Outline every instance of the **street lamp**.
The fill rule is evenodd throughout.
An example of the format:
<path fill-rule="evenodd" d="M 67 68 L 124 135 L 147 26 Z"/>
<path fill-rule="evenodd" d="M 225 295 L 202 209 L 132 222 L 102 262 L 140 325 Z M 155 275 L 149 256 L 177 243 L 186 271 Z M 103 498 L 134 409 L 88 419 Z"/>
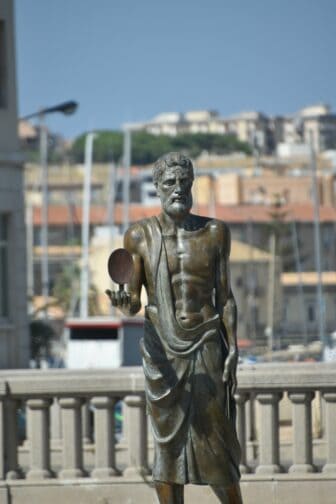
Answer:
<path fill-rule="evenodd" d="M 41 228 L 41 274 L 42 294 L 45 317 L 47 312 L 46 308 L 49 295 L 49 281 L 48 258 L 48 169 L 47 160 L 48 144 L 47 131 L 44 120 L 46 115 L 58 112 L 66 115 L 70 115 L 74 113 L 78 107 L 78 103 L 74 101 L 67 101 L 51 107 L 43 108 L 36 112 L 22 117 L 21 120 L 27 120 L 37 117 L 39 120 L 39 138 L 40 162 L 42 173 L 41 181 L 42 197 Z"/>

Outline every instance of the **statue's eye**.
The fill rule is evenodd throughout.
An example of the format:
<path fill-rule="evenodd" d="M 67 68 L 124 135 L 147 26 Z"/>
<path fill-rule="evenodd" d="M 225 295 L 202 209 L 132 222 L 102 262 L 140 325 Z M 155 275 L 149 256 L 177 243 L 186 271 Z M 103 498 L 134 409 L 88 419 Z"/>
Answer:
<path fill-rule="evenodd" d="M 164 184 L 170 186 L 174 185 L 175 181 L 175 179 L 166 179 L 164 182 Z"/>

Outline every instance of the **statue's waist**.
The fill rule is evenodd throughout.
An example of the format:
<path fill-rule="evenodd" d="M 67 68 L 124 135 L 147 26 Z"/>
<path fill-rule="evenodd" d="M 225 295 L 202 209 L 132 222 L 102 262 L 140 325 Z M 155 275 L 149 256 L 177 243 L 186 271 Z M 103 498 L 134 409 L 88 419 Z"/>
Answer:
<path fill-rule="evenodd" d="M 150 320 L 156 329 L 161 329 L 164 333 L 166 327 L 171 329 L 174 328 L 175 335 L 182 340 L 194 340 L 199 338 L 206 332 L 212 330 L 220 330 L 220 319 L 218 314 L 212 312 L 210 316 L 205 319 L 201 313 L 178 312 L 173 320 L 166 324 L 160 319 L 158 306 L 151 304 L 145 308 L 145 317 Z"/>

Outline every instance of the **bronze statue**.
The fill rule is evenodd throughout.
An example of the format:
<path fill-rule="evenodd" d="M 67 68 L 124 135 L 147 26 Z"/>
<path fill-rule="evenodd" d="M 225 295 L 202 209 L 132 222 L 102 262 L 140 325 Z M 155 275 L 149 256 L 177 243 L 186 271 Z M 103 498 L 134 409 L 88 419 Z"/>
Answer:
<path fill-rule="evenodd" d="M 236 388 L 236 370 L 238 354 L 236 335 L 236 304 L 231 290 L 229 272 L 230 234 L 228 227 L 221 221 L 191 214 L 192 201 L 193 167 L 191 161 L 179 153 L 172 152 L 162 157 L 154 164 L 153 180 L 162 204 L 162 213 L 157 217 L 145 219 L 130 226 L 124 237 L 124 246 L 133 257 L 134 269 L 127 291 L 108 292 L 111 302 L 126 315 L 135 315 L 141 307 L 140 294 L 143 285 L 148 293 L 148 305 L 145 309 L 145 327 L 141 347 L 146 385 L 147 408 L 150 416 L 155 445 L 153 478 L 160 504 L 183 504 L 183 485 L 188 483 L 210 485 L 222 503 L 241 504 L 239 463 L 240 450 L 235 427 L 235 406 L 233 395 Z"/>

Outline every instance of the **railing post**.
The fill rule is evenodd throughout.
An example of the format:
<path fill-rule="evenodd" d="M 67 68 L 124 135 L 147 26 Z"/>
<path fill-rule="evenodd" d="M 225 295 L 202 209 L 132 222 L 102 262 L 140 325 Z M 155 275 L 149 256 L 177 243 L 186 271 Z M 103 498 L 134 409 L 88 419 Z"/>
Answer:
<path fill-rule="evenodd" d="M 4 443 L 5 447 L 5 471 L 7 479 L 17 479 L 21 477 L 21 472 L 18 466 L 18 455 L 17 451 L 18 447 L 18 426 L 17 417 L 18 401 L 9 398 L 4 400 L 4 412 L 5 426 L 4 424 L 5 439 Z"/>
<path fill-rule="evenodd" d="M 49 433 L 50 425 L 49 408 L 52 401 L 48 399 L 35 398 L 37 399 L 29 399 L 26 404 L 29 412 L 30 428 L 30 469 L 27 475 L 27 479 L 34 479 L 38 480 L 52 477 L 52 473 L 50 469 L 50 442 Z"/>
<path fill-rule="evenodd" d="M 94 431 L 95 443 L 95 468 L 90 475 L 95 478 L 107 478 L 119 474 L 119 472 L 115 466 L 115 438 L 114 415 L 114 408 L 116 401 L 116 399 L 109 397 L 102 397 L 98 396 L 93 398 L 91 402 L 95 409 L 94 412 L 95 419 L 94 423 L 95 427 Z"/>
<path fill-rule="evenodd" d="M 256 471 L 257 473 L 270 474 L 278 473 L 282 470 L 279 463 L 279 402 L 283 394 L 274 392 L 275 393 L 258 393 L 257 398 L 260 408 L 260 416 L 259 445 L 259 464 Z"/>
<path fill-rule="evenodd" d="M 83 400 L 79 398 L 68 398 L 60 398 L 59 403 L 61 407 L 62 415 L 63 447 L 63 467 L 59 474 L 60 478 L 65 479 L 79 478 L 85 476 L 85 473 L 83 469 L 82 434 L 81 413 L 81 407 L 83 403 Z"/>
<path fill-rule="evenodd" d="M 242 393 L 238 392 L 235 395 L 235 399 L 237 407 L 237 433 L 239 441 L 241 448 L 241 454 L 240 471 L 242 474 L 250 471 L 247 465 L 246 454 L 246 403 L 248 396 Z"/>
<path fill-rule="evenodd" d="M 290 392 L 288 395 L 292 403 L 293 411 L 293 465 L 290 467 L 289 472 L 309 473 L 316 471 L 312 463 L 312 416 L 311 403 L 314 396 L 314 392 Z"/>
<path fill-rule="evenodd" d="M 323 397 L 325 402 L 326 410 L 326 437 L 327 455 L 327 459 L 326 463 L 323 468 L 323 472 L 332 472 L 336 473 L 336 392 L 324 392 Z"/>
<path fill-rule="evenodd" d="M 143 395 L 129 395 L 131 396 L 126 396 L 124 400 L 127 408 L 126 418 L 128 423 L 127 428 L 128 458 L 128 465 L 123 474 L 126 476 L 140 476 L 148 473 L 147 452 L 147 423 L 145 405 L 145 399 Z"/>

